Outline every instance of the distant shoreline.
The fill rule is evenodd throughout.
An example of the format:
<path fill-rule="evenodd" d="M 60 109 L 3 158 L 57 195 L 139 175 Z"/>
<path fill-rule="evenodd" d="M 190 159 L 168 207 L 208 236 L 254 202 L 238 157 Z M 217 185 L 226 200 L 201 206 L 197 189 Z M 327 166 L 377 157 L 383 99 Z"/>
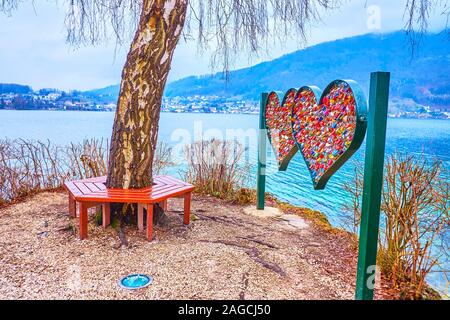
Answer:
<path fill-rule="evenodd" d="M 97 111 L 93 110 L 59 110 L 61 109 L 54 110 L 50 109 L 46 110 L 38 110 L 32 109 L 28 110 L 8 109 L 0 109 L 0 111 L 19 111 L 42 112 L 76 112 L 76 113 L 80 112 L 91 113 L 115 113 L 115 111 L 106 111 L 102 110 Z M 205 115 L 203 114 L 210 115 L 242 115 L 257 116 L 260 114 L 254 113 L 220 113 L 198 112 L 181 112 L 161 111 L 161 113 L 174 114 L 200 114 Z M 389 116 L 388 119 L 415 120 L 450 120 L 450 118 L 431 118 L 409 117 L 393 117 Z"/>

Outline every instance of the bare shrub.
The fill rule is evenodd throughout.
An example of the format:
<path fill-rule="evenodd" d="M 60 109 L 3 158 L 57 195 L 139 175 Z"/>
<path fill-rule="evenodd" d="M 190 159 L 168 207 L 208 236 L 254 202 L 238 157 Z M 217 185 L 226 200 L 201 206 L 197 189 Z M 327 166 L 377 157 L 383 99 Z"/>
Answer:
<path fill-rule="evenodd" d="M 53 189 L 59 187 L 63 180 L 61 173 L 63 169 L 62 165 L 64 156 L 62 150 L 53 146 L 48 142 L 33 142 L 22 140 L 0 140 L 0 204 L 4 204 L 16 199 L 32 194 L 42 189 Z"/>
<path fill-rule="evenodd" d="M 363 192 L 364 168 L 361 162 L 354 161 L 354 170 L 353 181 L 349 184 L 347 183 L 343 185 L 344 190 L 346 190 L 351 196 L 351 201 L 344 204 L 344 213 L 340 217 L 343 227 L 356 234 L 358 233 L 360 223 L 362 198 Z"/>
<path fill-rule="evenodd" d="M 107 151 L 109 146 L 107 141 L 95 139 L 89 139 L 91 140 L 86 140 L 82 143 L 72 143 L 67 147 L 66 152 L 67 167 L 68 171 L 67 178 L 74 179 L 81 179 L 107 175 Z"/>
<path fill-rule="evenodd" d="M 436 295 L 427 287 L 426 279 L 430 272 L 435 272 L 443 256 L 448 250 L 448 241 L 439 241 L 448 237 L 450 223 L 449 212 L 449 190 L 448 174 L 439 161 L 427 161 L 423 156 L 394 154 L 388 158 L 385 167 L 385 179 L 381 205 L 382 217 L 382 227 L 380 231 L 380 247 L 378 255 L 378 262 L 383 273 L 391 280 L 393 285 L 401 289 L 403 299 L 413 299 L 432 298 Z M 353 228 L 359 227 L 361 211 L 362 189 L 362 170 L 355 170 L 354 184 L 343 187 L 351 194 L 352 201 L 348 207 L 351 211 Z"/>
<path fill-rule="evenodd" d="M 53 146 L 50 142 L 2 139 L 0 143 L 0 207 L 41 191 L 60 188 L 66 180 L 74 180 L 106 175 L 107 171 L 108 142 L 101 139 L 89 139 L 79 143 L 72 143 L 66 147 Z M 171 165 L 170 158 L 170 148 L 164 143 L 159 143 L 155 158 L 155 174 L 159 174 L 164 168 Z"/>
<path fill-rule="evenodd" d="M 154 156 L 153 169 L 153 174 L 155 175 L 159 175 L 163 173 L 166 168 L 174 166 L 175 164 L 172 160 L 172 148 L 165 142 L 159 142 L 157 146 L 156 151 Z"/>
<path fill-rule="evenodd" d="M 196 142 L 186 147 L 185 152 L 187 164 L 187 168 L 184 174 L 185 179 L 195 185 L 197 193 L 210 195 L 224 199 L 233 199 L 242 194 L 240 190 L 245 186 L 249 175 L 249 167 L 240 163 L 245 150 L 241 143 L 235 142 L 212 139 L 210 140 Z"/>

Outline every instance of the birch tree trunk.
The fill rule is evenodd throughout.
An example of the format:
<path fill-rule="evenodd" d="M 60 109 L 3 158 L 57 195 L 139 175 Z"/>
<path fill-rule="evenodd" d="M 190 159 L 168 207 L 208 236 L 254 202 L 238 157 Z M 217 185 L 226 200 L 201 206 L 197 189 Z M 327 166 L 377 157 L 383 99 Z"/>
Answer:
<path fill-rule="evenodd" d="M 188 0 L 144 0 L 142 11 L 138 28 L 130 49 L 123 71 L 120 91 L 112 134 L 107 184 L 107 188 L 122 188 L 126 189 L 141 188 L 151 186 L 153 182 L 152 172 L 154 155 L 158 137 L 160 113 L 163 93 L 169 73 L 174 51 L 180 37 L 185 20 Z"/>

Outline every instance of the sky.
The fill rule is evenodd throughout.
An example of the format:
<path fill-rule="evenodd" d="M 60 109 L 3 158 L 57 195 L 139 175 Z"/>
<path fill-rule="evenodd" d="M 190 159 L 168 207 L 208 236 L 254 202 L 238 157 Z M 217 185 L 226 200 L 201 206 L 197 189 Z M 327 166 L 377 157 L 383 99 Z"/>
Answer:
<path fill-rule="evenodd" d="M 65 8 L 54 1 L 35 1 L 34 7 L 29 0 L 9 16 L 0 13 L 0 83 L 16 83 L 30 85 L 36 90 L 43 88 L 56 88 L 64 90 L 85 90 L 103 87 L 119 83 L 129 44 L 115 50 L 114 43 L 93 47 L 74 48 L 65 42 L 66 32 L 64 26 Z M 406 0 L 344 0 L 344 4 L 338 9 L 321 13 L 322 19 L 309 27 L 306 47 L 319 43 L 372 32 L 383 33 L 402 29 L 405 23 L 403 17 Z M 196 42 L 186 42 L 181 39 L 174 56 L 169 82 L 188 76 L 205 74 L 221 70 L 212 70 L 210 64 L 210 56 L 208 52 L 198 53 Z M 273 46 L 268 52 L 250 60 L 244 52 L 231 68 L 236 69 L 253 65 L 260 62 L 273 59 L 285 54 L 302 48 L 297 41 L 287 41 L 286 44 Z M 438 8 L 431 13 L 429 32 L 441 31 L 446 25 L 446 17 L 441 14 L 443 8 Z"/>

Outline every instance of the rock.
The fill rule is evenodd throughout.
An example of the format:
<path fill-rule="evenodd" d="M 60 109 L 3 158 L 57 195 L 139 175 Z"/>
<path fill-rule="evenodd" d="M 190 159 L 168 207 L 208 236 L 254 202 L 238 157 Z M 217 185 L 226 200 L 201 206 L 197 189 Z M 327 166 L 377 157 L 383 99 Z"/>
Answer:
<path fill-rule="evenodd" d="M 47 238 L 49 235 L 50 234 L 46 231 L 38 233 L 38 236 L 43 238 Z"/>
<path fill-rule="evenodd" d="M 287 224 L 298 229 L 307 229 L 309 226 L 306 221 L 302 218 L 298 216 L 294 215 L 281 215 L 283 216 L 279 217 L 281 221 L 282 220 L 285 221 Z"/>
<path fill-rule="evenodd" d="M 256 207 L 252 206 L 251 207 L 247 207 L 243 210 L 245 214 L 254 216 L 262 218 L 270 218 L 279 217 L 283 215 L 283 213 L 280 209 L 272 207 L 267 207 L 266 206 L 264 210 L 257 210 Z"/>

